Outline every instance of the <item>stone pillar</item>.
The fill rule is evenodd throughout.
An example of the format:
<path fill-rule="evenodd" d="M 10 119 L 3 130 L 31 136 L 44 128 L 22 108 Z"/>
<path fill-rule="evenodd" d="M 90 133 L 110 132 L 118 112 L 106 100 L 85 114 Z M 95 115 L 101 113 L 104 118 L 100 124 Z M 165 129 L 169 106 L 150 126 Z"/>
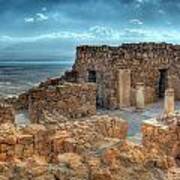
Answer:
<path fill-rule="evenodd" d="M 137 83 L 136 86 L 136 108 L 139 109 L 144 109 L 145 105 L 145 94 L 144 83 Z"/>
<path fill-rule="evenodd" d="M 166 114 L 170 114 L 174 112 L 175 108 L 175 104 L 174 100 L 175 102 L 174 97 L 174 89 L 170 88 L 166 90 L 165 93 L 165 99 L 164 106 L 165 112 Z"/>
<path fill-rule="evenodd" d="M 118 100 L 119 108 L 129 107 L 130 105 L 130 100 L 131 84 L 131 73 L 129 69 L 119 69 L 118 72 L 118 91 L 117 96 L 118 94 Z"/>

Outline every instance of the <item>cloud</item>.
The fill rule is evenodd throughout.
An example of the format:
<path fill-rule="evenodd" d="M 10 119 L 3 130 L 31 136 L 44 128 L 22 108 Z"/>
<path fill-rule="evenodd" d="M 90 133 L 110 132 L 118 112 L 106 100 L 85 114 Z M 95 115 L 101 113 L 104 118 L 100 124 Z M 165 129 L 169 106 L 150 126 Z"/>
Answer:
<path fill-rule="evenodd" d="M 145 0 L 136 0 L 136 2 L 141 3 L 145 2 L 143 1 Z"/>
<path fill-rule="evenodd" d="M 23 19 L 25 20 L 24 21 L 27 23 L 33 23 L 34 22 L 34 18 L 32 17 L 28 17 Z"/>
<path fill-rule="evenodd" d="M 36 16 L 36 21 L 44 21 L 48 20 L 48 16 L 44 15 L 46 14 L 41 13 L 37 13 Z"/>
<path fill-rule="evenodd" d="M 141 20 L 137 19 L 132 19 L 128 21 L 132 24 L 138 25 L 142 25 L 143 23 Z"/>
<path fill-rule="evenodd" d="M 103 43 L 111 44 L 112 43 L 118 44 L 124 42 L 138 42 L 147 41 L 162 42 L 166 41 L 171 42 L 176 42 L 180 41 L 180 35 L 179 31 L 171 30 L 158 29 L 148 28 L 125 28 L 121 29 L 113 28 L 109 26 L 101 26 L 98 25 L 90 27 L 90 28 L 83 31 L 60 31 L 49 33 L 44 33 L 34 36 L 12 36 L 8 35 L 0 36 L 0 42 L 4 43 L 4 42 L 13 44 L 18 43 L 27 43 L 36 42 L 43 43 L 44 41 L 48 42 L 49 41 L 61 40 L 67 42 L 79 42 L 80 44 L 85 43 Z"/>
<path fill-rule="evenodd" d="M 92 34 L 87 32 L 72 32 L 62 31 L 58 31 L 60 32 L 56 32 L 45 34 L 41 34 L 37 36 L 29 36 L 21 37 L 7 36 L 9 35 L 0 36 L 0 41 L 3 42 L 8 42 L 6 41 L 13 43 L 30 42 L 34 42 L 46 40 L 61 39 L 80 39 L 78 40 L 90 39 L 94 38 Z"/>
<path fill-rule="evenodd" d="M 153 2 L 158 0 L 136 0 L 136 2 L 141 4 L 151 2 L 152 1 Z"/>
<path fill-rule="evenodd" d="M 24 20 L 26 23 L 30 23 L 39 22 L 46 21 L 50 18 L 49 17 L 42 13 L 37 13 L 32 17 L 25 17 Z"/>
<path fill-rule="evenodd" d="M 162 42 L 177 43 L 180 39 L 180 33 L 174 30 L 154 29 L 147 28 L 140 26 L 136 26 L 139 28 L 113 28 L 110 26 L 105 26 L 95 25 L 84 31 L 77 31 L 79 32 L 71 31 L 61 31 L 49 33 L 44 34 L 44 33 L 34 36 L 14 36 L 6 35 L 0 36 L 0 44 L 6 45 L 11 48 L 5 49 L 7 48 L 1 50 L 1 55 L 3 52 L 7 55 L 12 52 L 16 53 L 17 57 L 19 56 L 28 57 L 34 56 L 35 57 L 39 57 L 39 53 L 44 56 L 52 55 L 56 55 L 58 58 L 63 53 L 68 56 L 73 54 L 76 46 L 84 44 L 95 45 L 107 44 L 110 45 L 120 45 L 121 43 L 152 42 Z"/>

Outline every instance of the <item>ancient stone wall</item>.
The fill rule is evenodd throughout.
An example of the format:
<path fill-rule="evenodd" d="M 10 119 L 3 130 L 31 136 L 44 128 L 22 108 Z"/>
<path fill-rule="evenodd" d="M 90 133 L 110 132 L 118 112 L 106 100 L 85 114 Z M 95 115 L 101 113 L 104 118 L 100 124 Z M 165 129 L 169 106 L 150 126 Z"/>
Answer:
<path fill-rule="evenodd" d="M 167 124 L 163 122 L 158 122 L 158 121 L 154 119 L 154 120 L 145 121 L 143 125 L 142 126 L 142 131 L 143 137 L 142 142 L 143 146 L 147 148 L 150 151 L 155 153 L 160 152 L 164 153 L 171 156 L 175 158 L 175 159 L 180 157 L 180 128 L 178 124 L 179 118 L 179 116 L 174 116 L 176 117 L 171 117 L 167 119 L 169 120 L 165 119 L 171 124 Z"/>
<path fill-rule="evenodd" d="M 39 122 L 44 120 L 44 113 L 54 114 L 55 113 L 70 118 L 79 118 L 96 114 L 96 86 L 92 83 L 74 84 L 76 83 L 65 83 L 62 85 L 54 86 L 50 86 L 50 87 L 45 89 L 43 88 L 32 89 L 29 93 L 29 100 L 28 98 L 29 107 L 28 105 L 30 119 L 34 122 Z"/>
<path fill-rule="evenodd" d="M 171 44 L 160 43 L 162 44 L 148 43 L 141 43 L 139 44 L 123 44 L 122 46 L 116 47 L 102 46 L 98 47 L 90 46 L 82 46 L 77 48 L 77 52 L 75 64 L 73 70 L 77 72 L 78 76 L 78 81 L 88 81 L 88 71 L 96 71 L 96 78 L 98 93 L 98 101 L 100 105 L 107 107 L 114 108 L 118 107 L 117 92 L 118 84 L 117 73 L 119 69 L 129 69 L 131 72 L 132 101 L 132 105 L 135 97 L 133 96 L 135 90 L 136 84 L 140 82 L 145 84 L 145 102 L 150 103 L 154 101 L 158 98 L 159 85 L 160 75 L 160 70 L 167 70 L 167 74 L 168 78 L 165 86 L 169 86 L 171 81 L 171 86 L 175 86 L 175 94 L 178 99 L 180 96 L 179 87 L 180 75 L 178 70 L 180 66 L 180 46 L 176 46 Z"/>
<path fill-rule="evenodd" d="M 10 161 L 15 159 L 19 159 L 23 160 L 34 155 L 38 156 L 43 157 L 49 162 L 56 161 L 57 157 L 59 153 L 69 153 L 67 152 L 85 153 L 98 147 L 98 143 L 103 143 L 105 140 L 105 138 L 112 138 L 125 139 L 127 135 L 128 127 L 128 123 L 120 119 L 106 116 L 94 116 L 89 119 L 84 120 L 80 121 L 69 122 L 63 123 L 59 126 L 56 125 L 56 128 L 52 128 L 46 127 L 42 125 L 36 124 L 31 124 L 26 127 L 17 128 L 12 124 L 4 124 L 0 125 L 0 161 Z"/>
<path fill-rule="evenodd" d="M 32 124 L 25 127 L 18 128 L 11 124 L 4 124 L 0 126 L 0 179 L 49 179 L 53 180 L 62 179 L 94 180 L 105 179 L 112 180 L 121 178 L 122 180 L 129 179 L 141 179 L 146 180 L 160 179 L 165 180 L 165 172 L 170 166 L 171 161 L 167 157 L 157 153 L 155 154 L 149 153 L 141 146 L 129 142 L 124 139 L 126 137 L 128 127 L 127 122 L 115 117 L 103 116 L 94 116 L 89 119 L 63 123 L 57 128 L 46 128 L 44 125 Z"/>
<path fill-rule="evenodd" d="M 7 123 L 14 123 L 15 121 L 15 112 L 13 108 L 11 108 L 13 107 L 6 104 L 0 104 L 0 124 Z"/>

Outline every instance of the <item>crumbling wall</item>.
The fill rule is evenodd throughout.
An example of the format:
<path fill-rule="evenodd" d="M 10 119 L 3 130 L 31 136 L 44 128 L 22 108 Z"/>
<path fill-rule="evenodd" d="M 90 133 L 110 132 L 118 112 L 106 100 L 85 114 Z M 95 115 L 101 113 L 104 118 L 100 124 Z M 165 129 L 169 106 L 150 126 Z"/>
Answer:
<path fill-rule="evenodd" d="M 126 137 L 128 127 L 127 122 L 115 117 L 103 116 L 95 116 L 88 119 L 80 121 L 62 123 L 57 129 L 53 128 L 47 128 L 43 125 L 33 124 L 26 126 L 28 127 L 17 128 L 11 124 L 5 124 L 0 126 L 0 179 L 52 179 L 67 179 L 71 178 L 76 179 L 87 179 L 94 180 L 105 179 L 112 180 L 121 178 L 124 179 L 146 179 L 150 180 L 157 179 L 164 179 L 166 170 L 170 167 L 171 162 L 166 156 L 159 154 L 148 153 L 141 145 L 137 145 L 129 142 L 124 139 Z"/>
<path fill-rule="evenodd" d="M 96 114 L 96 88 L 94 84 L 90 83 L 77 84 L 73 83 L 64 83 L 63 85 L 55 86 L 50 86 L 50 87 L 46 89 L 42 88 L 38 88 L 33 90 L 29 93 L 29 108 L 28 106 L 29 111 L 29 115 L 32 122 L 39 122 L 44 120 L 44 113 L 54 114 L 55 113 L 59 113 L 59 116 L 62 115 L 69 118 L 79 118 Z"/>
<path fill-rule="evenodd" d="M 154 102 L 158 97 L 158 90 L 160 74 L 159 70 L 163 69 L 167 69 L 168 73 L 168 78 L 167 87 L 171 81 L 175 82 L 170 84 L 174 87 L 179 82 L 180 76 L 178 72 L 178 68 L 180 60 L 180 47 L 170 44 L 160 43 L 162 44 L 150 43 L 141 43 L 139 44 L 124 44 L 118 47 L 100 46 L 82 46 L 77 48 L 77 52 L 75 64 L 73 70 L 78 72 L 78 81 L 82 82 L 84 81 L 88 81 L 88 72 L 93 70 L 97 72 L 97 88 L 98 96 L 101 101 L 99 103 L 103 106 L 111 108 L 117 108 L 118 106 L 117 98 L 118 86 L 117 71 L 120 69 L 129 69 L 131 72 L 131 83 L 132 91 L 134 91 L 136 87 L 136 83 L 141 82 L 145 84 L 146 93 L 145 98 L 145 102 L 148 103 Z M 178 88 L 175 88 L 176 97 L 179 98 L 180 94 Z M 133 102 L 134 96 L 132 92 L 132 102 Z M 176 78 L 173 80 L 174 75 Z"/>
<path fill-rule="evenodd" d="M 177 155 L 180 155 L 180 149 L 178 149 L 178 148 L 180 144 L 180 129 L 179 125 L 176 124 L 177 120 L 177 117 L 172 117 L 169 119 L 173 120 L 170 122 L 173 123 L 169 125 L 163 122 L 159 122 L 155 120 L 150 120 L 143 123 L 142 128 L 142 132 L 143 136 L 142 141 L 143 146 L 147 148 L 150 151 L 155 153 L 157 152 L 161 152 L 171 156 L 174 156 L 175 159 Z"/>
<path fill-rule="evenodd" d="M 53 128 L 46 127 L 42 125 L 36 124 L 31 124 L 26 127 L 17 128 L 12 124 L 2 124 L 0 127 L 0 161 L 11 161 L 15 159 L 23 160 L 30 157 L 34 155 L 42 157 L 49 162 L 56 161 L 59 153 L 63 153 L 74 152 L 82 154 L 94 149 L 94 150 L 98 147 L 98 143 L 103 143 L 105 140 L 105 138 L 117 138 L 121 140 L 126 138 L 128 129 L 128 123 L 118 118 L 106 116 L 94 116 L 88 119 L 81 121 L 69 121 Z"/>
<path fill-rule="evenodd" d="M 0 124 L 7 123 L 14 123 L 15 121 L 15 112 L 12 106 L 6 104 L 2 104 L 1 102 L 0 107 Z"/>

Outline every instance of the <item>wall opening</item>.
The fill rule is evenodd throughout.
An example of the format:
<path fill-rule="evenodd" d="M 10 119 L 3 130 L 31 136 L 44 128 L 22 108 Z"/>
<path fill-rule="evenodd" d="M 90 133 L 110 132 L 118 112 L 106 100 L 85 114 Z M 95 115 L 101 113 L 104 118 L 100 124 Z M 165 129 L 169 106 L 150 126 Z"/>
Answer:
<path fill-rule="evenodd" d="M 97 76 L 97 83 L 98 81 L 97 86 L 97 107 L 99 108 L 100 107 L 104 107 L 105 99 L 106 95 L 105 97 L 105 90 L 104 77 L 103 73 L 98 73 Z"/>
<path fill-rule="evenodd" d="M 175 161 L 177 166 L 180 167 L 180 154 L 178 154 L 177 156 L 176 154 Z"/>
<path fill-rule="evenodd" d="M 160 70 L 159 71 L 160 75 L 159 82 L 159 90 L 158 88 L 159 93 L 157 94 L 159 94 L 159 98 L 163 98 L 165 95 L 165 91 L 167 87 L 167 69 L 162 69 Z"/>
<path fill-rule="evenodd" d="M 97 79 L 97 75 L 96 71 L 89 71 L 88 74 L 88 82 L 91 82 L 96 83 Z"/>

